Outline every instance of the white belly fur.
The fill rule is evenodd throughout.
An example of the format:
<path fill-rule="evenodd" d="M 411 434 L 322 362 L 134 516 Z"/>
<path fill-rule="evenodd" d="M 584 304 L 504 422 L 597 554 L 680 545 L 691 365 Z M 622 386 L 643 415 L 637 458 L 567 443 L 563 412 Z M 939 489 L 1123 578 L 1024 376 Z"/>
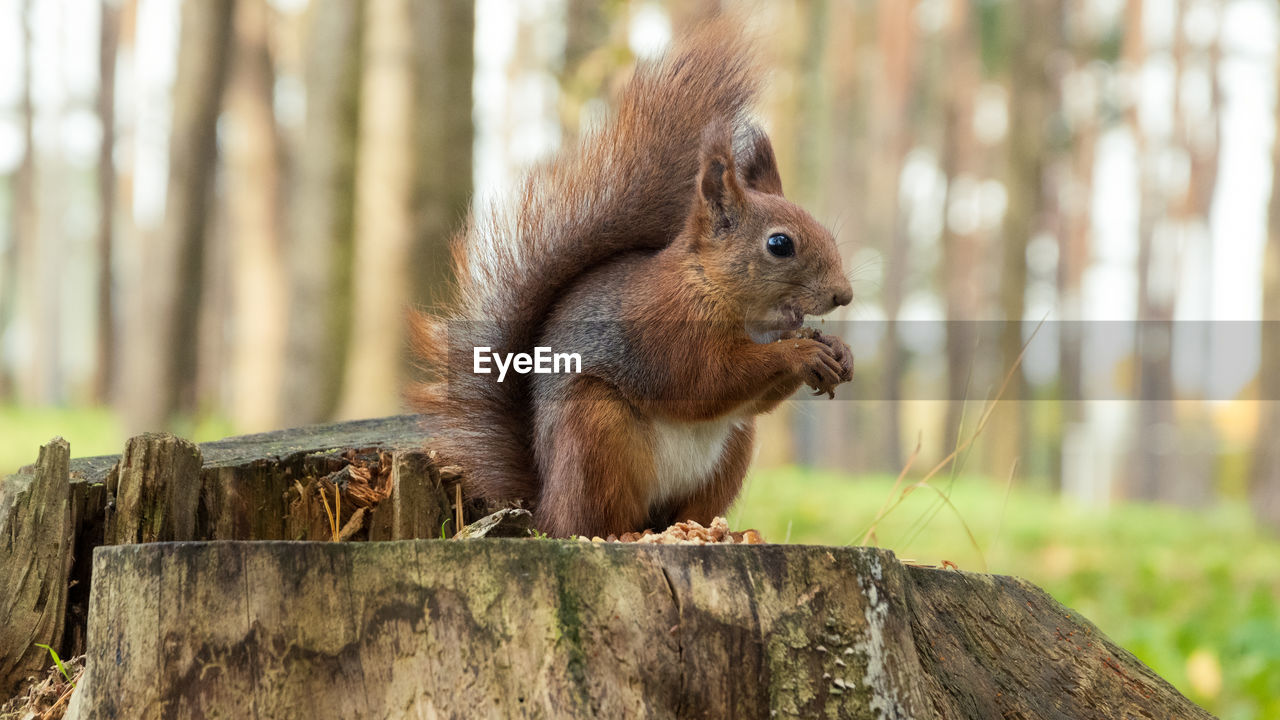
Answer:
<path fill-rule="evenodd" d="M 655 508 L 667 502 L 688 496 L 708 482 L 722 454 L 730 433 L 742 421 L 737 417 L 698 423 L 671 422 L 659 420 L 653 420 L 654 440 L 653 453 L 656 482 L 649 501 L 650 509 Z"/>

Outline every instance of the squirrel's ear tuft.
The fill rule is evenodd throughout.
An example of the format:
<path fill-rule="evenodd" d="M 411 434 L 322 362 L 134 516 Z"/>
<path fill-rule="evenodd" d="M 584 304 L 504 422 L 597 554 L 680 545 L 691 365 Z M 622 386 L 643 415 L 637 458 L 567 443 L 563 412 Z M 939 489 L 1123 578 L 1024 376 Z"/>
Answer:
<path fill-rule="evenodd" d="M 703 137 L 701 152 L 701 166 L 698 184 L 702 204 L 713 229 L 717 233 L 732 229 L 738 224 L 744 198 L 738 183 L 735 167 L 730 132 L 725 124 L 716 123 L 708 127 Z"/>
<path fill-rule="evenodd" d="M 781 179 L 773 149 L 768 137 L 758 126 L 752 125 L 747 128 L 739 139 L 738 167 L 745 186 L 758 192 L 781 196 L 783 192 Z"/>

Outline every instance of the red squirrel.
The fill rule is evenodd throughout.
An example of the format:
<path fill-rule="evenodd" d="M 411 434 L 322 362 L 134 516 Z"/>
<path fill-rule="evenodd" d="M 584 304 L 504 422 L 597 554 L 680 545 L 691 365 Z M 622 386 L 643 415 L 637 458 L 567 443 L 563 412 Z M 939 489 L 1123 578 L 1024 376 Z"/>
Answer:
<path fill-rule="evenodd" d="M 801 326 L 806 315 L 823 315 L 853 297 L 832 234 L 785 197 L 769 138 L 746 118 L 763 73 L 739 28 L 722 18 L 706 23 L 683 38 L 662 59 L 640 64 L 621 95 L 616 115 L 582 142 L 533 168 L 511 196 L 484 214 L 473 212 L 452 245 L 457 285 L 454 303 L 439 314 L 416 313 L 412 333 L 416 352 L 436 378 L 410 390 L 410 404 L 428 416 L 434 449 L 463 468 L 466 494 L 497 502 L 519 501 L 532 509 L 537 527 L 553 536 L 608 536 L 692 519 L 705 525 L 725 512 L 739 491 L 753 452 L 755 415 L 770 411 L 804 383 L 823 395 L 852 378 L 852 353 L 842 340 Z M 471 363 L 480 347 L 499 357 L 538 348 L 581 355 L 580 372 L 551 374 L 477 373 Z"/>

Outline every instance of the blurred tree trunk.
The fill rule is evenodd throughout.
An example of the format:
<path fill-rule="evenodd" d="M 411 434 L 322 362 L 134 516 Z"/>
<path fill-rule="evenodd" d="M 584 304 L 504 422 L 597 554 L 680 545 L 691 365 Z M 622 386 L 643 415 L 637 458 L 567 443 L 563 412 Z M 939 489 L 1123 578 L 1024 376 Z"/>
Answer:
<path fill-rule="evenodd" d="M 583 111 L 589 101 L 607 99 L 609 91 L 607 85 L 611 78 L 616 77 L 621 67 L 621 61 L 629 56 L 625 43 L 625 22 L 613 22 L 620 17 L 619 9 L 594 0 L 568 0 L 566 10 L 564 55 L 562 68 L 559 74 L 560 88 L 560 119 L 562 135 L 566 143 L 575 142 L 582 132 Z"/>
<path fill-rule="evenodd" d="M 289 261 L 290 285 L 285 373 L 280 418 L 286 426 L 316 423 L 331 416 L 337 403 L 346 348 L 350 335 L 351 265 L 355 191 L 356 139 L 359 116 L 362 6 L 343 0 L 316 0 L 311 6 L 305 53 L 306 115 L 298 161 Z"/>
<path fill-rule="evenodd" d="M 112 252 L 119 260 L 112 265 L 112 302 L 114 306 L 112 325 L 116 335 L 111 352 L 110 386 L 106 390 L 112 405 L 128 412 L 128 396 L 134 376 L 130 369 L 131 357 L 130 342 L 125 341 L 139 320 L 139 297 L 143 290 L 142 283 L 132 281 L 139 275 L 131 270 L 141 242 L 141 234 L 134 222 L 134 157 L 125 156 L 114 168 L 113 189 L 114 194 Z M 115 55 L 118 63 L 130 68 L 136 56 L 138 0 L 125 0 L 120 4 L 117 28 L 117 45 Z M 117 150 L 133 150 L 137 139 L 136 120 L 133 113 L 123 113 L 115 122 L 113 144 Z M 125 88 L 116 92 L 123 96 L 129 94 L 129 77 L 125 75 Z"/>
<path fill-rule="evenodd" d="M 472 182 L 474 39 L 474 0 L 438 0 L 426 3 L 412 3 L 415 82 L 413 152 L 409 156 L 416 160 L 411 253 L 410 300 L 423 305 L 451 300 L 450 238 L 465 217 L 472 191 Z M 396 320 L 402 325 L 402 314 Z"/>
<path fill-rule="evenodd" d="M 1056 192 L 1058 199 L 1058 259 L 1055 277 L 1059 310 L 1058 336 L 1061 428 L 1057 461 L 1053 470 L 1058 486 L 1062 484 L 1064 468 L 1062 454 L 1063 440 L 1083 431 L 1082 312 L 1081 292 L 1084 272 L 1089 261 L 1092 233 L 1091 227 L 1092 185 L 1098 133 L 1098 118 L 1102 110 L 1097 100 L 1100 81 L 1090 66 L 1098 48 L 1087 19 L 1089 0 L 1073 0 L 1070 6 L 1069 39 L 1071 54 L 1071 73 L 1090 88 L 1092 102 L 1086 107 L 1074 107 L 1068 97 L 1069 87 L 1059 87 L 1059 106 L 1070 133 L 1070 146 L 1060 162 Z"/>
<path fill-rule="evenodd" d="M 873 82 L 871 109 L 871 135 L 874 144 L 870 162 L 866 212 L 870 237 L 880 238 L 887 246 L 887 259 L 882 299 L 886 321 L 884 352 L 882 361 L 884 410 L 881 466 L 887 470 L 899 469 L 905 460 L 901 440 L 902 373 L 904 361 L 897 318 L 906 294 L 906 280 L 909 274 L 910 243 L 900 205 L 900 179 L 906 155 L 913 143 L 908 107 L 915 84 L 916 36 L 915 0 L 880 4 L 877 10 L 877 53 L 881 70 Z"/>
<path fill-rule="evenodd" d="M 798 130 L 795 134 L 796 150 L 796 171 L 789 184 L 789 194 L 793 200 L 818 212 L 820 204 L 825 198 L 822 192 L 828 163 L 824 159 L 830 149 L 827 144 L 828 90 L 824 75 L 825 55 L 831 18 L 831 13 L 828 0 L 805 0 L 799 4 L 802 9 L 801 45 L 797 79 L 799 90 L 793 109 Z"/>
<path fill-rule="evenodd" d="M 273 108 L 275 74 L 268 33 L 272 14 L 266 0 L 239 0 L 235 16 L 235 47 L 227 93 L 227 136 L 226 147 L 228 180 L 226 190 L 231 258 L 231 321 L 234 325 L 230 351 L 231 419 L 239 432 L 257 432 L 274 428 L 279 420 L 279 402 L 284 360 L 286 291 L 280 232 L 280 150 Z"/>
<path fill-rule="evenodd" d="M 1136 318 L 1134 380 L 1138 395 L 1134 459 L 1134 466 L 1127 483 L 1126 494 L 1134 498 L 1151 500 L 1156 498 L 1158 477 L 1154 472 L 1148 473 L 1145 468 L 1154 466 L 1149 457 L 1150 444 L 1155 441 L 1150 428 L 1159 420 L 1153 414 L 1159 410 L 1148 402 L 1157 380 L 1154 367 L 1149 370 L 1143 367 L 1142 345 L 1155 350 L 1158 343 L 1155 324 L 1147 325 L 1149 314 L 1151 247 L 1156 221 L 1161 213 L 1161 202 L 1151 178 L 1151 160 L 1154 153 L 1142 123 L 1136 96 L 1126 109 L 1126 120 L 1134 139 L 1139 200 L 1137 280 L 1137 314 Z M 1130 0 L 1126 7 L 1123 59 L 1132 82 L 1139 82 L 1147 51 L 1143 31 L 1145 16 L 1144 0 Z"/>
<path fill-rule="evenodd" d="M 402 381 L 402 359 L 405 301 L 409 296 L 411 245 L 414 228 L 414 58 L 413 17 L 409 0 L 370 0 L 365 7 L 363 62 L 362 106 L 373 110 L 362 115 L 358 133 L 358 163 L 356 173 L 355 242 L 352 303 L 352 324 L 359 338 L 348 345 L 338 418 L 354 418 L 388 414 L 396 410 Z"/>
<path fill-rule="evenodd" d="M 1216 79 L 1218 51 L 1209 52 L 1210 100 L 1207 117 L 1187 117 L 1191 109 L 1182 105 L 1183 78 L 1192 59 L 1184 24 L 1188 1 L 1180 0 L 1175 8 L 1172 56 L 1174 71 L 1171 112 L 1173 120 L 1171 148 L 1155 147 L 1148 140 L 1138 143 L 1144 168 L 1138 263 L 1138 314 L 1136 380 L 1139 404 L 1132 493 L 1136 498 L 1179 503 L 1194 507 L 1202 505 L 1209 495 L 1208 476 L 1187 463 L 1180 451 L 1174 393 L 1173 368 L 1174 318 L 1182 256 L 1181 248 L 1198 227 L 1205 227 L 1217 178 L 1217 118 L 1221 92 Z M 1173 195 L 1166 189 L 1169 182 L 1154 169 L 1158 158 L 1172 149 L 1188 160 L 1187 184 Z M 1209 134 L 1201 133 L 1197 122 L 1212 125 Z M 1135 111 L 1130 122 L 1139 122 Z"/>
<path fill-rule="evenodd" d="M 113 155 L 115 147 L 115 76 L 121 18 L 119 3 L 109 0 L 100 1 L 99 89 L 97 99 L 97 112 L 102 131 L 97 168 L 98 198 L 97 261 L 97 335 L 95 345 L 95 362 L 91 393 L 94 403 L 107 404 L 114 384 L 115 368 L 115 341 L 114 296 L 112 282 L 113 228 L 115 217 L 116 189 L 116 173 Z"/>
<path fill-rule="evenodd" d="M 860 314 L 866 302 L 866 274 L 880 270 L 858 259 L 859 252 L 874 239 L 865 235 L 861 222 L 863 214 L 857 206 L 858 199 L 865 197 L 867 176 L 858 163 L 846 159 L 866 157 L 867 150 L 867 68 L 862 51 L 872 30 L 871 23 L 865 21 L 866 10 L 847 0 L 830 2 L 826 64 L 830 77 L 827 83 L 828 101 L 824 134 L 829 140 L 824 151 L 828 160 L 818 209 L 824 222 L 831 223 L 847 274 L 850 278 L 856 297 L 851 306 L 838 310 L 834 317 L 845 322 L 838 332 L 847 333 L 852 326 L 847 322 Z M 833 466 L 847 472 L 879 470 L 868 463 L 878 459 L 879 446 L 872 443 L 875 434 L 867 428 L 880 426 L 877 403 L 842 402 L 826 411 L 834 418 L 832 432 L 835 438 L 826 451 Z"/>
<path fill-rule="evenodd" d="M 829 117 L 830 143 L 827 173 L 830 181 L 822 185 L 819 207 L 834 216 L 837 230 L 848 231 L 849 237 L 843 232 L 836 237 L 845 253 L 845 260 L 849 260 L 850 250 L 871 239 L 863 237 L 857 224 L 861 212 L 855 204 L 866 192 L 867 173 L 857 163 L 843 161 L 868 151 L 867 129 L 868 119 L 866 111 L 869 100 L 869 66 L 864 49 L 875 30 L 868 16 L 872 12 L 860 3 L 846 0 L 832 0 L 826 21 L 828 26 L 825 63 L 829 73 L 827 110 Z"/>
<path fill-rule="evenodd" d="M 1276 440 L 1280 435 L 1280 373 L 1275 370 L 1280 367 L 1280 59 L 1275 68 L 1278 95 L 1275 110 L 1275 133 L 1272 149 L 1272 182 L 1268 207 L 1267 241 L 1264 252 L 1262 317 L 1263 325 L 1259 378 L 1260 415 L 1250 481 L 1251 497 L 1254 512 L 1259 521 L 1274 530 L 1280 531 L 1280 444 Z"/>
<path fill-rule="evenodd" d="M 1170 290 L 1156 297 L 1162 304 L 1162 317 L 1173 329 L 1177 298 L 1177 290 L 1188 253 L 1194 246 L 1203 252 L 1201 272 L 1209 282 L 1213 276 L 1211 239 L 1209 223 L 1218 182 L 1221 115 L 1223 94 L 1219 76 L 1222 54 L 1223 3 L 1213 2 L 1215 35 L 1207 46 L 1192 48 L 1186 30 L 1176 33 L 1174 44 L 1173 142 L 1179 153 L 1187 159 L 1188 174 L 1185 188 L 1171 199 L 1169 218 L 1181 237 L 1178 243 L 1161 243 L 1166 259 L 1155 264 L 1170 276 L 1162 284 Z M 1179 418 L 1175 412 L 1173 373 L 1173 347 L 1161 359 L 1160 377 L 1167 378 L 1161 419 L 1175 439 L 1163 462 L 1165 473 L 1159 488 L 1160 500 L 1192 508 L 1204 507 L 1212 501 L 1214 470 L 1204 451 L 1214 452 L 1215 425 L 1201 404 L 1184 405 L 1189 411 Z M 1204 69 L 1208 82 L 1208 103 L 1185 102 L 1184 91 L 1187 77 L 1198 69 Z M 1190 2 L 1181 0 L 1175 18 L 1176 28 L 1184 28 Z M 1188 452 L 1184 438 L 1197 440 L 1203 450 Z M 1170 337 L 1179 332 L 1203 332 L 1196 324 L 1186 324 L 1186 330 L 1171 329 Z M 1202 335 L 1208 348 L 1208 335 Z"/>
<path fill-rule="evenodd" d="M 1173 235 L 1168 200 L 1161 186 L 1164 180 L 1156 169 L 1163 143 L 1148 139 L 1142 159 L 1141 223 L 1139 228 L 1136 381 L 1139 415 L 1134 456 L 1133 488 L 1137 498 L 1152 501 L 1164 499 L 1167 487 L 1179 469 L 1173 461 L 1175 420 L 1173 401 L 1172 357 L 1174 304 L 1171 253 L 1178 239 Z M 1185 3 L 1180 0 L 1176 5 L 1174 26 L 1173 58 L 1175 69 L 1173 115 L 1178 117 L 1177 90 L 1185 57 L 1185 36 L 1181 24 Z"/>
<path fill-rule="evenodd" d="M 223 188 L 228 170 L 223 166 L 217 170 L 219 189 L 213 193 L 206 223 L 206 239 L 201 265 L 202 278 L 200 299 L 197 308 L 197 356 L 195 376 L 191 384 L 191 409 L 228 417 L 232 410 L 232 357 L 235 339 L 232 335 L 237 326 L 233 311 L 233 287 L 235 276 L 242 269 L 234 267 L 232 225 L 228 203 L 229 192 Z M 199 419 L 180 414 L 174 427 L 181 428 Z M 222 144 L 226 148 L 228 123 L 220 120 Z M 183 413 L 192 412 L 184 408 Z"/>
<path fill-rule="evenodd" d="M 54 73 L 49 64 L 42 63 L 38 52 L 40 40 L 36 40 L 33 70 L 35 96 L 34 119 L 37 128 L 30 151 L 39 167 L 34 186 L 35 197 L 33 210 L 37 214 L 36 233 L 29 238 L 33 245 L 29 250 L 32 262 L 30 280 L 32 284 L 23 299 L 27 304 L 26 322 L 27 344 L 30 353 L 21 390 L 31 405 L 47 405 L 66 402 L 62 361 L 63 287 L 67 284 L 66 263 L 72 234 L 67 211 L 76 206 L 71 198 L 71 169 L 60 136 L 50 129 L 61 128 L 70 107 L 75 101 L 65 91 L 48 96 L 47 89 L 51 87 L 67 88 L 66 78 Z M 49 25 L 33 21 L 33 35 L 49 43 Z M 32 12 L 38 19 L 38 12 L 33 4 Z"/>
<path fill-rule="evenodd" d="M 35 270 L 34 257 L 39 226 L 39 217 L 36 202 L 37 175 L 34 129 L 32 21 L 34 0 L 24 0 L 19 7 L 22 43 L 21 58 L 22 63 L 21 90 L 18 110 L 23 141 L 23 157 L 13 178 L 13 240 L 4 263 L 5 272 L 3 306 L 0 310 L 0 331 L 7 331 L 15 322 L 19 322 L 31 292 Z M 0 375 L 0 398 L 11 401 L 30 402 L 26 373 L 22 367 L 4 367 Z"/>
<path fill-rule="evenodd" d="M 1042 228 L 1044 207 L 1043 176 L 1047 152 L 1045 139 L 1052 92 L 1048 63 L 1051 46 L 1051 27 L 1061 20 L 1054 16 L 1055 3 L 1051 0 L 1027 0 L 1007 6 L 1007 19 L 1010 76 L 1007 188 L 1008 203 L 1002 230 L 1003 235 L 999 303 L 1003 322 L 1000 333 L 1000 378 L 1012 371 L 1013 377 L 1001 398 L 1002 406 L 993 413 L 990 432 L 991 462 L 988 469 L 996 476 L 1004 478 L 1026 452 L 1027 388 L 1021 368 L 1017 366 L 1024 341 L 1022 327 L 1027 279 L 1026 252 L 1030 239 Z"/>
<path fill-rule="evenodd" d="M 975 322 L 978 316 L 979 291 L 978 266 L 979 239 L 975 232 L 960 232 L 949 220 L 949 212 L 955 197 L 956 181 L 965 177 L 976 183 L 978 142 L 973 131 L 974 101 L 980 80 L 979 59 L 971 17 L 973 10 L 970 0 L 950 0 L 944 38 L 943 89 L 943 135 L 941 165 L 948 184 L 943 204 L 942 262 L 939 268 L 946 309 L 947 387 L 945 425 L 943 429 L 944 452 L 957 447 L 974 358 Z"/>
<path fill-rule="evenodd" d="M 153 429 L 163 426 L 178 413 L 194 411 L 199 311 L 203 289 L 207 226 L 217 154 L 216 128 L 227 71 L 234 0 L 188 0 L 182 7 L 177 69 L 173 87 L 173 117 L 170 141 L 168 183 L 164 221 L 144 279 L 149 289 L 147 307 L 154 315 L 130 341 L 135 350 L 131 363 L 133 381 L 127 407 L 127 423 L 131 429 Z"/>

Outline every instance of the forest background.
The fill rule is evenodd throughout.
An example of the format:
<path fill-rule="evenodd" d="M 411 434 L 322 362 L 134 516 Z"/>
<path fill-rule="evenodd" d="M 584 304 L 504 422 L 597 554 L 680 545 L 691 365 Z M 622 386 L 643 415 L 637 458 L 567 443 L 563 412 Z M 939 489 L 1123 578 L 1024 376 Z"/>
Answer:
<path fill-rule="evenodd" d="M 857 378 L 830 402 L 796 398 L 762 424 L 760 456 L 732 522 L 757 525 L 776 542 L 880 542 L 913 559 L 1025 575 L 1085 615 L 1222 718 L 1280 717 L 1280 182 L 1280 3 L 1270 0 L 812 0 L 741 2 L 526 0 L 0 0 L 0 473 L 32 460 L 37 444 L 64 434 L 77 455 L 117 452 L 128 433 L 165 428 L 198 438 L 402 412 L 401 389 L 416 376 L 404 348 L 404 308 L 445 300 L 447 241 L 473 199 L 481 209 L 527 167 L 599 123 L 630 68 L 721 4 L 744 14 L 773 70 L 758 115 L 773 137 L 788 194 L 837 231 L 857 299 L 823 325 L 848 338 L 857 358 Z"/>

